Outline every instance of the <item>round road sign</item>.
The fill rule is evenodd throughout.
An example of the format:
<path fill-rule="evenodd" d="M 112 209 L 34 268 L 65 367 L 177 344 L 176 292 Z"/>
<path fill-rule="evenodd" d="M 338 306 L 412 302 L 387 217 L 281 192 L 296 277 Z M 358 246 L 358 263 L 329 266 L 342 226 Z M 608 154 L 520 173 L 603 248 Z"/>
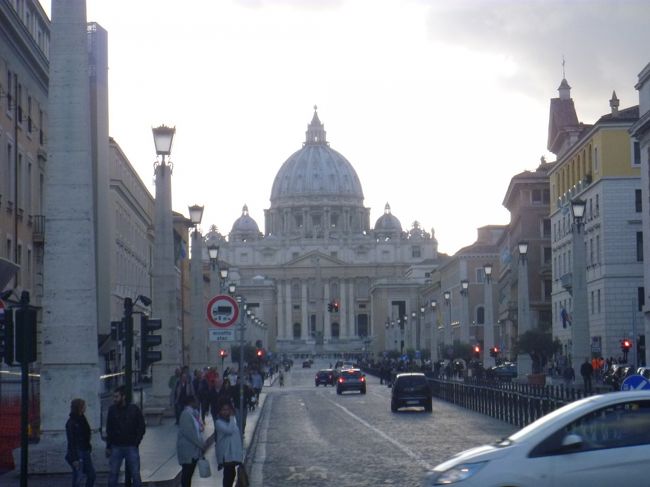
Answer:
<path fill-rule="evenodd" d="M 217 295 L 208 302 L 207 309 L 207 317 L 210 323 L 217 327 L 223 328 L 227 328 L 231 326 L 236 322 L 239 315 L 239 307 L 236 301 L 231 296 L 225 295 Z"/>

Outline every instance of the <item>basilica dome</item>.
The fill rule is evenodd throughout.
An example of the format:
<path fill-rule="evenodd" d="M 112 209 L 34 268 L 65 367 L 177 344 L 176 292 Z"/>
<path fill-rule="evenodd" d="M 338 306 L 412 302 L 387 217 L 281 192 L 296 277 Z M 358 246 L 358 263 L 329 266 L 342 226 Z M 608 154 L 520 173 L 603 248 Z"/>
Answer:
<path fill-rule="evenodd" d="M 315 108 L 314 115 L 306 133 L 306 139 L 302 148 L 289 157 L 277 173 L 271 191 L 271 206 L 276 208 L 282 206 L 290 206 L 298 201 L 311 200 L 315 198 L 341 203 L 341 199 L 351 204 L 362 206 L 364 197 L 360 181 L 351 163 L 341 154 L 329 147 L 324 126 L 320 121 Z"/>
<path fill-rule="evenodd" d="M 384 214 L 379 217 L 376 222 L 374 228 L 375 232 L 384 233 L 398 233 L 402 231 L 401 223 L 398 218 L 391 213 L 390 205 L 387 202 L 385 206 Z"/>
<path fill-rule="evenodd" d="M 230 235 L 231 240 L 234 238 L 239 240 L 244 239 L 254 239 L 259 237 L 260 233 L 258 225 L 254 219 L 249 214 L 247 205 L 244 205 L 242 209 L 242 214 L 234 223 Z"/>

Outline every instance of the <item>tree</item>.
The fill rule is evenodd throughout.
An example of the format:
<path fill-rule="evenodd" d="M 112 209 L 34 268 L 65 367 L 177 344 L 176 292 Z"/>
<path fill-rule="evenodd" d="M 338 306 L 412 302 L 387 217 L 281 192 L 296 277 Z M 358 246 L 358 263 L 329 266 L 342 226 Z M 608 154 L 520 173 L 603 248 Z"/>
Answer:
<path fill-rule="evenodd" d="M 547 331 L 543 331 L 537 328 L 535 328 L 525 332 L 518 337 L 515 347 L 517 353 L 521 352 L 530 354 L 532 362 L 532 372 L 537 374 L 543 372 L 550 358 L 561 349 L 561 343 L 557 338 L 553 339 L 552 334 Z"/>

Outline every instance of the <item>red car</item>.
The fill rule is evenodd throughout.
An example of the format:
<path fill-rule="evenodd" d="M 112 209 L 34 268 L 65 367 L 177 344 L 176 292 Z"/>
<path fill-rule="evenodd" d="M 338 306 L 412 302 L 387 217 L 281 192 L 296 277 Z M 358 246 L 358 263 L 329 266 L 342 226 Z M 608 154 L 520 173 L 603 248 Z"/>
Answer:
<path fill-rule="evenodd" d="M 317 372 L 315 378 L 315 386 L 317 387 L 322 384 L 325 386 L 329 385 L 334 386 L 336 381 L 335 375 L 335 371 L 332 369 L 322 369 Z"/>

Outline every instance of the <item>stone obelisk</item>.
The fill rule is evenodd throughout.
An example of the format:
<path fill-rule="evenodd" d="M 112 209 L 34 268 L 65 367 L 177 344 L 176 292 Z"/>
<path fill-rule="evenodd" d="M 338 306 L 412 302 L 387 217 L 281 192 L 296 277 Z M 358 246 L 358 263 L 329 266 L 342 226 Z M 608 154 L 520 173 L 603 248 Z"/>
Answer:
<path fill-rule="evenodd" d="M 40 391 L 42 436 L 40 444 L 30 452 L 30 472 L 70 471 L 61 454 L 65 451 L 65 424 L 69 414 L 71 400 L 78 397 L 84 399 L 87 405 L 86 416 L 92 428 L 97 430 L 100 420 L 98 352 L 97 341 L 97 310 L 93 180 L 86 22 L 86 0 L 52 0 L 48 132 L 48 156 L 45 185 L 45 218 L 44 289 L 42 321 L 42 353 Z"/>

